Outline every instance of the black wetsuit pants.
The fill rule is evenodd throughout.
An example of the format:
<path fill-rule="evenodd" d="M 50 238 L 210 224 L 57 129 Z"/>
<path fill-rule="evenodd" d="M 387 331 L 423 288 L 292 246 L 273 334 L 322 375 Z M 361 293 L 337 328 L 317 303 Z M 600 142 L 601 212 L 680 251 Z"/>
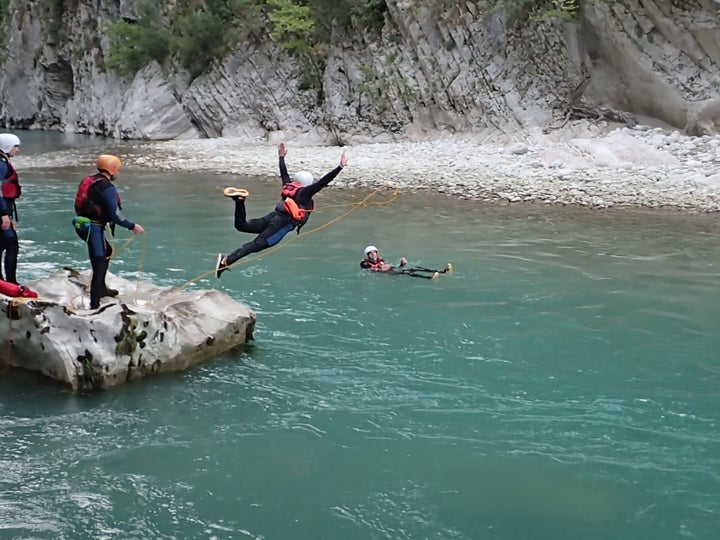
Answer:
<path fill-rule="evenodd" d="M 295 228 L 290 216 L 275 210 L 262 217 L 249 220 L 246 219 L 245 202 L 236 200 L 235 205 L 234 228 L 241 232 L 257 234 L 255 239 L 243 245 L 227 256 L 227 265 L 229 266 L 248 254 L 261 251 L 277 244 L 284 236 Z"/>
<path fill-rule="evenodd" d="M 16 231 L 11 227 L 1 233 L 0 238 L 0 258 L 4 255 L 4 279 L 0 271 L 0 278 L 12 283 L 17 284 L 17 264 L 19 248 L 18 237 Z"/>
<path fill-rule="evenodd" d="M 104 225 L 91 224 L 85 229 L 81 230 L 75 229 L 78 236 L 86 242 L 88 246 L 88 253 L 93 272 L 91 277 L 90 298 L 90 309 L 98 309 L 101 298 L 110 294 L 105 282 L 112 253 L 112 248 L 106 240 L 104 236 Z"/>
<path fill-rule="evenodd" d="M 401 275 L 406 275 L 412 277 L 417 277 L 427 279 L 431 279 L 435 273 L 445 273 L 445 270 L 439 270 L 431 269 L 423 267 L 412 267 L 408 268 L 403 267 L 394 269 L 391 273 Z"/>

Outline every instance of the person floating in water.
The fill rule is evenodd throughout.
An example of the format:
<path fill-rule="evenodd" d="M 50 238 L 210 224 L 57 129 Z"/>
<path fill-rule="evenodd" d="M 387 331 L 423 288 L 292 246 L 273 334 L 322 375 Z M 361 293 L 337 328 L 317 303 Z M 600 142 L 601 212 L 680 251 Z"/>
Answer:
<path fill-rule="evenodd" d="M 364 258 L 360 263 L 361 268 L 377 272 L 405 275 L 427 279 L 437 279 L 441 273 L 452 273 L 452 265 L 449 263 L 441 270 L 430 269 L 422 267 L 418 267 L 406 268 L 408 260 L 401 256 L 398 267 L 393 266 L 385 262 L 383 258 L 380 256 L 379 251 L 376 246 L 370 245 L 364 249 Z"/>
<path fill-rule="evenodd" d="M 307 221 L 314 208 L 313 196 L 330 183 L 347 164 L 348 160 L 344 151 L 341 155 L 340 164 L 316 182 L 309 171 L 298 171 L 291 180 L 285 162 L 287 151 L 285 144 L 281 143 L 278 147 L 279 167 L 282 184 L 281 199 L 272 211 L 263 217 L 247 220 L 245 202 L 247 191 L 235 188 L 226 188 L 223 193 L 235 201 L 234 226 L 236 230 L 257 235 L 254 240 L 246 243 L 228 255 L 218 254 L 215 271 L 217 279 L 237 261 L 251 253 L 259 252 L 275 245 L 287 234 L 294 229 L 299 230 Z"/>

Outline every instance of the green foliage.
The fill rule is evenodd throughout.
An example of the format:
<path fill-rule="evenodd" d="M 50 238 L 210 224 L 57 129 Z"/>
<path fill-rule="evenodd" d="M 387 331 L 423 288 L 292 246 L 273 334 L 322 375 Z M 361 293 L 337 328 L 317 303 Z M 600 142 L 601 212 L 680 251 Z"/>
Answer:
<path fill-rule="evenodd" d="M 569 19 L 573 18 L 579 13 L 579 7 L 578 0 L 557 0 L 553 2 L 554 6 L 543 11 L 543 16 L 550 17 L 557 17 Z"/>
<path fill-rule="evenodd" d="M 193 77 L 199 75 L 207 64 L 215 58 L 220 57 L 229 51 L 229 44 L 223 32 L 224 28 L 223 22 L 214 14 L 201 11 L 183 14 L 179 17 L 175 26 L 176 33 L 174 36 L 173 45 L 178 54 L 182 65 L 186 67 Z"/>
<path fill-rule="evenodd" d="M 262 27 L 262 6 L 255 0 L 207 0 L 201 3 L 186 0 L 180 3 L 176 16 L 174 39 L 171 48 L 193 77 L 198 75 L 214 60 L 230 53 L 232 49 L 253 31 Z"/>
<path fill-rule="evenodd" d="M 111 41 L 111 51 L 107 63 L 107 67 L 116 71 L 121 74 L 131 74 L 136 72 L 153 60 L 157 61 L 162 63 L 170 53 L 171 36 L 169 31 L 160 25 L 157 17 L 149 5 L 145 5 L 141 10 L 136 25 L 125 22 L 110 23 L 106 28 Z"/>
<path fill-rule="evenodd" d="M 311 7 L 296 4 L 291 0 L 266 0 L 271 9 L 268 16 L 271 23 L 270 36 L 284 48 L 293 53 L 309 53 L 311 46 L 315 23 L 311 16 Z"/>
<path fill-rule="evenodd" d="M 10 0 L 0 0 L 0 23 L 7 24 L 9 20 L 9 6 Z"/>
<path fill-rule="evenodd" d="M 381 25 L 387 8 L 385 0 L 178 0 L 174 3 L 145 0 L 139 7 L 138 21 L 133 22 L 122 21 L 110 24 L 107 29 L 112 42 L 107 67 L 123 74 L 136 72 L 153 59 L 163 63 L 170 57 L 177 58 L 193 77 L 199 75 L 213 60 L 227 55 L 244 39 L 253 34 L 260 37 L 269 35 L 276 43 L 291 53 L 307 60 L 310 73 L 304 74 L 308 82 L 318 77 L 312 72 L 322 67 L 333 28 L 347 29 L 358 23 L 368 27 Z M 63 0 L 48 0 L 61 6 Z M 1 6 L 10 0 L 0 0 Z"/>
<path fill-rule="evenodd" d="M 371 32 L 379 33 L 385 21 L 385 14 L 388 10 L 386 0 L 365 0 L 360 2 L 360 5 L 351 10 L 351 19 L 354 24 Z"/>
<path fill-rule="evenodd" d="M 215 59 L 225 56 L 244 39 L 253 34 L 260 38 L 268 36 L 285 50 L 308 61 L 308 69 L 315 71 L 322 66 L 331 37 L 345 35 L 353 29 L 361 28 L 371 32 L 380 32 L 387 9 L 386 0 L 178 0 L 174 2 L 151 0 L 143 0 L 137 22 L 119 22 L 108 25 L 108 31 L 111 38 L 111 50 L 108 67 L 122 73 L 133 73 L 153 59 L 162 62 L 169 57 L 177 58 L 194 76 L 198 75 Z M 316 78 L 316 74 L 307 74 L 309 79 Z M 55 3 L 63 0 L 48 0 Z"/>
<path fill-rule="evenodd" d="M 245 36 L 260 25 L 262 18 L 262 7 L 257 0 L 186 0 L 178 2 L 168 13 L 160 13 L 160 7 L 148 0 L 139 7 L 138 21 L 132 23 L 123 21 L 109 24 L 107 28 L 111 41 L 111 48 L 107 67 L 123 74 L 134 73 L 153 60 L 163 63 L 171 56 L 176 56 L 194 77 L 200 74 L 212 60 L 226 55 Z"/>

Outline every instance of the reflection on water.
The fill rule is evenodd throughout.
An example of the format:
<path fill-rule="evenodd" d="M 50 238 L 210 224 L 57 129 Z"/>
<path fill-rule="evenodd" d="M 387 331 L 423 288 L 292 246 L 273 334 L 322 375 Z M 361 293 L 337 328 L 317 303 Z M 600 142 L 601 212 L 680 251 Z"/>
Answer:
<path fill-rule="evenodd" d="M 109 393 L 76 397 L 25 374 L 4 372 L 0 378 L 0 521 L 3 538 L 536 538 L 711 538 L 720 506 L 720 439 L 717 428 L 720 334 L 720 229 L 716 217 L 657 212 L 595 211 L 525 206 L 490 206 L 433 195 L 403 195 L 393 205 L 369 207 L 224 275 L 221 283 L 205 278 L 191 287 L 218 287 L 259 312 L 254 344 L 192 370 L 134 383 Z M 232 229 L 232 203 L 220 195 L 223 185 L 243 185 L 250 190 L 249 214 L 264 215 L 277 200 L 275 180 L 126 170 L 118 180 L 127 215 L 148 229 L 146 253 L 138 239 L 112 263 L 111 270 L 128 278 L 179 286 L 212 269 L 216 252 L 227 252 L 249 238 Z M 77 163 L 59 168 L 21 169 L 25 187 L 20 205 L 21 277 L 38 280 L 62 265 L 86 269 L 85 248 L 71 232 L 72 196 L 87 167 Z M 358 266 L 365 244 L 377 244 L 390 261 L 405 255 L 412 264 L 438 268 L 451 261 L 456 272 L 431 281 L 365 273 Z M 316 198 L 320 209 L 304 230 L 309 231 L 346 211 L 328 205 L 356 203 L 367 194 L 328 189 Z"/>

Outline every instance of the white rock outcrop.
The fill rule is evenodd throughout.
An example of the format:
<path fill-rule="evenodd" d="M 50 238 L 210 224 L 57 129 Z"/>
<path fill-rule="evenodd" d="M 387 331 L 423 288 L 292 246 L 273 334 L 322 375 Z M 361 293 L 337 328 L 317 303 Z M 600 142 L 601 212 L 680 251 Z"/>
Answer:
<path fill-rule="evenodd" d="M 161 287 L 145 282 L 131 282 L 113 274 L 107 276 L 107 285 L 120 291 L 116 298 L 103 298 L 99 310 L 87 309 L 90 273 L 64 269 L 48 277 L 26 285 L 38 293 L 39 299 L 10 298 L 0 294 L 0 303 L 5 327 L 0 332 L 0 356 L 3 364 L 38 372 L 68 385 L 74 390 L 108 389 L 134 379 L 165 372 L 181 370 L 243 344 L 252 338 L 256 316 L 250 308 L 217 290 L 184 291 L 173 287 Z"/>

